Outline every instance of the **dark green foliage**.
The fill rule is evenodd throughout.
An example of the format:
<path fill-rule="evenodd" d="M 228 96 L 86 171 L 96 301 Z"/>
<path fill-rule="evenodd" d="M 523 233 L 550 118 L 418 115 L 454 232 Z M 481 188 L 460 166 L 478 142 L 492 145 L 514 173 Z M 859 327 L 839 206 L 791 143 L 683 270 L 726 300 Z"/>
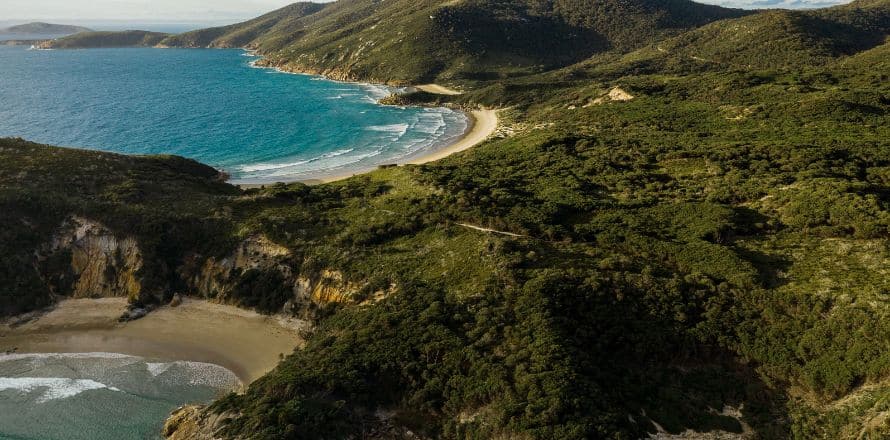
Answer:
<path fill-rule="evenodd" d="M 293 292 L 280 272 L 273 270 L 265 271 L 257 269 L 251 269 L 242 274 L 232 294 L 233 298 L 243 307 L 255 309 L 262 312 L 271 314 L 281 310 L 285 303 L 293 297 Z"/>
<path fill-rule="evenodd" d="M 234 243 L 229 237 L 231 224 L 224 219 L 211 215 L 227 197 L 238 193 L 237 189 L 218 181 L 218 171 L 194 161 L 172 156 L 132 157 L 80 150 L 64 150 L 15 139 L 0 139 L 0 202 L 4 239 L 0 241 L 0 273 L 3 278 L 0 294 L 0 316 L 28 311 L 50 304 L 51 299 L 47 284 L 41 277 L 35 253 L 49 242 L 50 238 L 69 216 L 78 215 L 100 222 L 122 237 L 132 236 L 137 238 L 146 260 L 140 277 L 146 287 L 144 302 L 157 302 L 174 282 L 168 268 L 176 267 L 187 251 L 216 256 L 229 251 Z M 56 274 L 60 271 L 50 261 L 43 263 L 46 274 Z"/>

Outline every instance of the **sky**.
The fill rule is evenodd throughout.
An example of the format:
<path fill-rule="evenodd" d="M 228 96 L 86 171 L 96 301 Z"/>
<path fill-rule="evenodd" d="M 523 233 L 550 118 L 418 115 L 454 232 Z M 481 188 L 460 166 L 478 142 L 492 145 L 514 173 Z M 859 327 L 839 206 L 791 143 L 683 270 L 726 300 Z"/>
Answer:
<path fill-rule="evenodd" d="M 89 20 L 94 22 L 104 20 L 116 20 L 170 22 L 213 22 L 236 21 L 251 18 L 293 2 L 297 0 L 0 0 L 0 21 L 42 20 L 67 21 Z M 733 7 L 756 8 L 779 7 L 794 8 L 821 7 L 850 2 L 848 0 L 697 0 L 700 2 Z"/>

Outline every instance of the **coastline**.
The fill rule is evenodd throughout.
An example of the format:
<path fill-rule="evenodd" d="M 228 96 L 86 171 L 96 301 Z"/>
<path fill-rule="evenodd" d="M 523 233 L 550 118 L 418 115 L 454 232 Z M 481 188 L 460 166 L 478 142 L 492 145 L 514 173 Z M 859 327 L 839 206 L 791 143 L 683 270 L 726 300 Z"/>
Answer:
<path fill-rule="evenodd" d="M 468 119 L 468 125 L 463 134 L 451 143 L 442 146 L 423 149 L 391 164 L 393 165 L 419 165 L 439 160 L 482 143 L 497 131 L 499 121 L 496 109 L 478 109 L 463 112 Z M 400 87 L 406 90 L 417 90 L 433 94 L 448 96 L 456 96 L 463 93 L 435 83 L 410 86 L 399 84 L 390 84 L 384 81 L 374 82 L 360 81 L 340 71 L 316 71 L 296 68 L 290 65 L 275 65 L 255 51 L 242 48 L 248 56 L 262 57 L 251 63 L 252 67 L 271 69 L 282 73 L 315 76 L 332 81 L 371 85 L 381 85 L 393 87 Z M 256 183 L 233 183 L 233 185 L 246 189 L 260 188 L 278 183 L 303 183 L 309 185 L 325 184 L 346 179 L 371 172 L 380 166 L 355 169 L 351 171 L 327 174 L 319 173 L 319 177 Z"/>
<path fill-rule="evenodd" d="M 471 148 L 487 140 L 496 130 L 498 126 L 497 110 L 482 109 L 484 110 L 476 110 L 466 113 L 469 121 L 467 129 L 462 136 L 451 143 L 437 148 L 431 148 L 419 151 L 394 164 L 398 165 L 419 165 L 439 160 L 454 154 Z M 299 182 L 310 185 L 324 184 L 346 179 L 373 171 L 379 167 L 371 167 L 348 172 L 321 176 L 317 178 L 280 182 L 285 183 Z M 265 186 L 273 185 L 278 182 L 252 184 L 236 184 L 243 189 L 259 188 Z"/>
<path fill-rule="evenodd" d="M 298 330 L 305 327 L 302 322 L 261 315 L 248 310 L 188 298 L 178 307 L 163 306 L 139 320 L 122 323 L 117 321 L 127 306 L 127 298 L 105 298 L 100 299 L 72 299 L 61 301 L 53 308 L 31 320 L 20 324 L 12 320 L 0 324 L 0 353 L 15 349 L 15 353 L 80 353 L 103 352 L 124 354 L 165 361 L 193 361 L 215 364 L 231 370 L 245 386 L 275 368 L 282 355 L 286 356 L 303 343 Z"/>

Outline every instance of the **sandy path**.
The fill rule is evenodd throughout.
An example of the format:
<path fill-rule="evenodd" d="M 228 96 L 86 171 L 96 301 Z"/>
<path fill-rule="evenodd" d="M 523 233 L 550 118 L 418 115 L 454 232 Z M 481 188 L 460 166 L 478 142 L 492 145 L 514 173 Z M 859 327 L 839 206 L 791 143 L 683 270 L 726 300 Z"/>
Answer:
<path fill-rule="evenodd" d="M 462 94 L 461 92 L 436 84 L 427 84 L 425 85 L 414 86 L 419 90 L 434 94 L 445 95 L 453 96 Z"/>
<path fill-rule="evenodd" d="M 489 233 L 517 238 L 522 238 L 526 237 L 525 235 L 517 234 L 509 232 L 495 230 L 495 229 L 486 228 L 469 224 L 463 223 L 458 223 L 458 225 L 466 228 L 482 232 Z"/>
<path fill-rule="evenodd" d="M 187 300 L 177 308 L 165 307 L 158 309 L 141 320 L 118 324 L 117 319 L 127 307 L 124 298 L 96 299 L 63 300 L 54 309 L 35 320 L 19 326 L 0 325 L 0 352 L 16 348 L 18 353 L 73 353 L 102 352 L 119 353 L 166 361 L 183 360 L 213 363 L 230 369 L 245 383 L 249 383 L 275 368 L 282 354 L 289 354 L 302 342 L 296 330 L 300 323 L 283 321 L 238 308 L 196 300 Z"/>

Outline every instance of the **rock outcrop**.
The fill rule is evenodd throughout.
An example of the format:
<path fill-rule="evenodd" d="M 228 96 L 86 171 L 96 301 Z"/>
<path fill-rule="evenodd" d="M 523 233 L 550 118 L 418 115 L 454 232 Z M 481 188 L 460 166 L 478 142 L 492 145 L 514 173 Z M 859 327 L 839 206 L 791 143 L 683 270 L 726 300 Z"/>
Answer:
<path fill-rule="evenodd" d="M 274 243 L 262 236 L 254 236 L 241 242 L 232 254 L 223 258 L 205 258 L 197 254 L 189 256 L 177 272 L 189 290 L 190 295 L 212 299 L 220 302 L 242 306 L 251 304 L 244 302 L 256 298 L 244 298 L 242 291 L 252 278 L 271 279 L 276 283 L 270 287 L 279 292 L 276 299 L 281 299 L 281 309 L 286 313 L 311 319 L 311 311 L 317 306 L 333 302 L 344 302 L 349 300 L 353 294 L 361 289 L 361 285 L 347 282 L 341 272 L 326 269 L 305 273 L 297 272 L 301 262 L 296 261 L 289 249 Z M 251 274 L 261 274 L 265 277 L 251 277 Z"/>
<path fill-rule="evenodd" d="M 144 264 L 143 253 L 134 237 L 120 237 L 100 223 L 87 219 L 74 216 L 64 222 L 47 246 L 38 252 L 38 260 L 42 274 L 54 295 L 81 298 L 113 297 L 126 296 L 132 301 L 138 300 L 145 290 L 139 274 Z"/>
<path fill-rule="evenodd" d="M 180 408 L 173 412 L 170 417 L 166 421 L 162 431 L 163 436 L 169 440 L 211 440 L 215 439 L 214 433 L 219 429 L 223 416 L 213 415 L 209 415 L 203 412 L 204 407 L 195 405 L 188 405 Z"/>
<path fill-rule="evenodd" d="M 246 238 L 226 257 L 209 257 L 194 253 L 185 256 L 177 267 L 168 267 L 168 262 L 151 258 L 135 237 L 118 234 L 99 222 L 73 215 L 61 225 L 48 243 L 36 252 L 37 264 L 42 277 L 54 296 L 78 298 L 127 297 L 131 302 L 143 305 L 156 305 L 169 302 L 178 294 L 209 299 L 217 302 L 251 308 L 268 313 L 282 312 L 311 320 L 313 310 L 327 303 L 350 301 L 361 288 L 361 284 L 348 282 L 340 271 L 328 269 L 314 269 L 301 273 L 302 262 L 287 248 L 259 235 Z"/>

